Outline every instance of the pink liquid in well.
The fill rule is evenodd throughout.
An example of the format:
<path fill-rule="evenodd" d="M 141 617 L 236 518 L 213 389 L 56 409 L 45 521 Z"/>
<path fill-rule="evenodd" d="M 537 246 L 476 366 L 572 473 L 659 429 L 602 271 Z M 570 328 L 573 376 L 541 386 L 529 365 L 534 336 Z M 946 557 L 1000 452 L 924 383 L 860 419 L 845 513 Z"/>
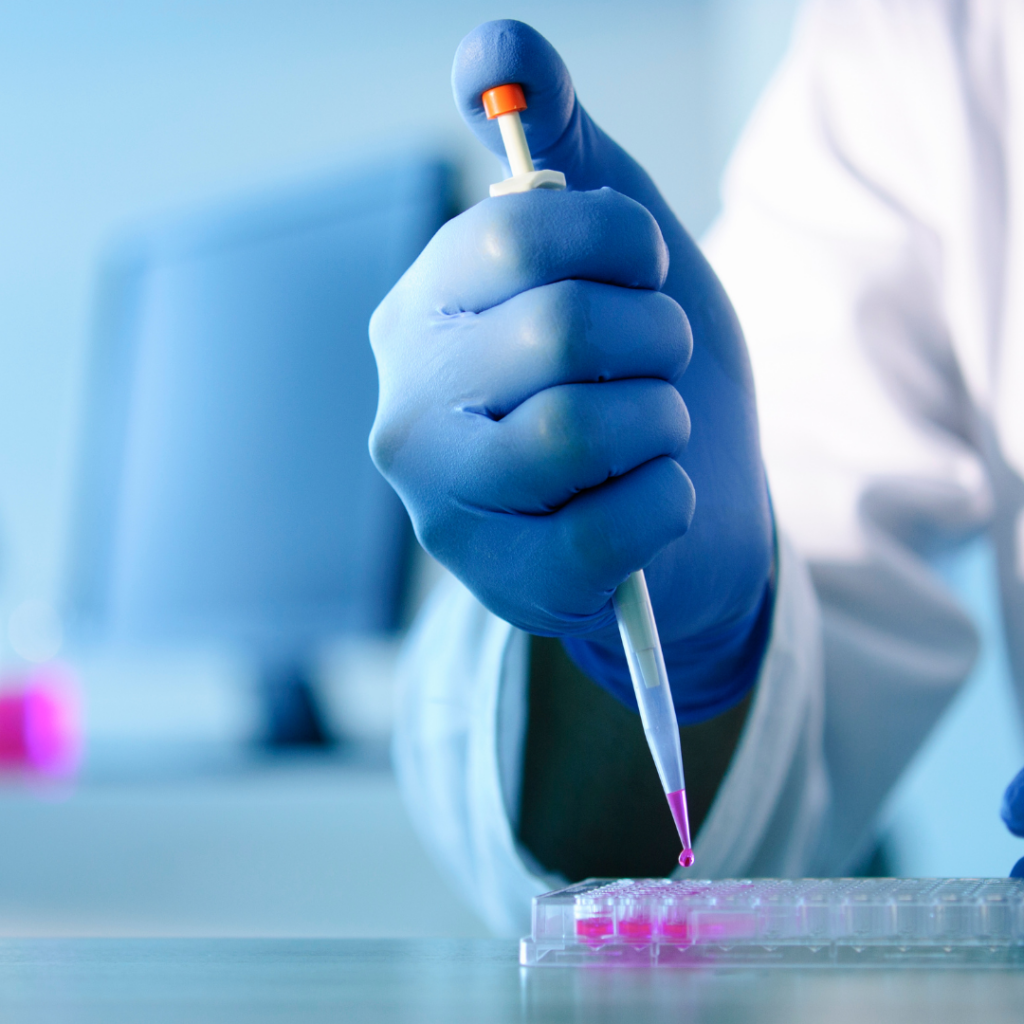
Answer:
<path fill-rule="evenodd" d="M 617 929 L 619 936 L 629 941 L 649 941 L 652 937 L 654 930 L 652 919 L 648 916 L 638 916 L 620 919 Z"/>
<path fill-rule="evenodd" d="M 679 863 L 684 867 L 690 867 L 694 862 L 688 817 L 685 789 L 665 794 L 682 844 L 682 851 L 679 857 Z"/>
<path fill-rule="evenodd" d="M 613 919 L 609 916 L 583 918 L 576 920 L 576 934 L 584 942 L 601 944 L 612 935 L 614 928 Z"/>
<path fill-rule="evenodd" d="M 689 944 L 693 942 L 693 931 L 687 914 L 684 910 L 681 914 L 667 916 L 661 925 L 660 931 L 665 938 L 677 944 Z"/>

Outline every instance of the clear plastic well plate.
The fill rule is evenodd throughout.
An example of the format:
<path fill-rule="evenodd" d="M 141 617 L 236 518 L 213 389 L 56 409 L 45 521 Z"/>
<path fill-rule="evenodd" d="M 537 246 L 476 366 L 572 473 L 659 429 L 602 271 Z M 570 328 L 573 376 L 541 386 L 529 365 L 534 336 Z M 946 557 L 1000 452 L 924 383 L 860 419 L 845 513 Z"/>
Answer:
<path fill-rule="evenodd" d="M 735 879 L 714 881 L 653 879 L 592 879 L 534 899 L 532 935 L 521 940 L 520 963 L 529 966 L 805 966 L 1024 966 L 1024 879 L 858 879 Z"/>

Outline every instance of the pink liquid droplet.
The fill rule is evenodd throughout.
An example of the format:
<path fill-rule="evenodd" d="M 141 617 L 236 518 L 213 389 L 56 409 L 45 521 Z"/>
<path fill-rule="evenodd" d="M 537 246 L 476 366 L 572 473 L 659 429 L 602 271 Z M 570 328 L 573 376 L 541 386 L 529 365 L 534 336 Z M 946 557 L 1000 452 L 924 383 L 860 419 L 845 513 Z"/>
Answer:
<path fill-rule="evenodd" d="M 679 858 L 679 863 L 684 867 L 691 867 L 694 861 L 688 817 L 685 788 L 665 795 L 672 814 L 683 848 Z"/>

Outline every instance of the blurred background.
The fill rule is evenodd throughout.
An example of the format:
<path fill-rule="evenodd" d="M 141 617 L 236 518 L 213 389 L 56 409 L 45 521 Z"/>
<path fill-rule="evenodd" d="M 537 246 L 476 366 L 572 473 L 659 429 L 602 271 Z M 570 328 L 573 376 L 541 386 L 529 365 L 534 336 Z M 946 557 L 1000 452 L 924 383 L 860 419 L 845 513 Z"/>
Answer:
<path fill-rule="evenodd" d="M 403 813 L 387 762 L 392 668 L 402 633 L 437 571 L 411 544 L 404 517 L 365 456 L 376 385 L 364 327 L 370 311 L 446 216 L 482 198 L 500 169 L 463 128 L 449 93 L 450 60 L 464 33 L 491 17 L 518 17 L 542 31 L 566 58 L 583 104 L 649 170 L 689 229 L 699 236 L 716 215 L 718 178 L 738 132 L 787 44 L 795 0 L 706 0 L 533 3 L 285 2 L 41 2 L 0 5 L 0 579 L 0 760 L 10 768 L 0 778 L 0 934 L 473 935 L 483 931 L 425 861 Z M 1001 789 L 1024 761 L 1024 741 L 1011 703 L 987 546 L 980 541 L 939 567 L 984 624 L 986 650 L 973 679 L 889 802 L 884 844 L 893 870 L 906 874 L 1005 874 L 1020 852 L 996 817 Z M 31 744 L 8 735 L 16 717 L 36 722 Z M 287 346 L 299 321 L 307 346 Z M 951 801 L 961 823 L 958 837 L 949 832 Z"/>

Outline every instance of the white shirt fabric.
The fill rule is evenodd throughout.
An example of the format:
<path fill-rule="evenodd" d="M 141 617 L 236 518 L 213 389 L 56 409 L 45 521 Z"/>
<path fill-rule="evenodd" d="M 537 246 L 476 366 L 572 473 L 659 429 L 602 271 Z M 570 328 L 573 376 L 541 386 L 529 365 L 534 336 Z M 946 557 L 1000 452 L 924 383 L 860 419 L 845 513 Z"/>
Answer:
<path fill-rule="evenodd" d="M 1024 677 L 1024 292 L 1013 284 L 1024 279 L 1024 4 L 1017 0 L 817 0 L 803 10 L 790 52 L 758 106 L 725 177 L 723 213 L 705 244 L 743 322 L 754 365 L 764 452 L 781 540 L 777 595 L 770 641 L 742 738 L 694 849 L 701 876 L 843 874 L 869 853 L 879 804 L 972 667 L 979 643 L 973 624 L 929 568 L 928 559 L 989 528 L 996 546 L 1009 647 L 1017 681 Z M 425 608 L 408 644 L 400 672 L 400 712 L 393 745 L 398 778 L 421 837 L 460 891 L 499 935 L 528 932 L 530 897 L 562 881 L 543 874 L 514 840 L 526 713 L 528 638 L 485 610 L 457 581 L 447 580 Z"/>

